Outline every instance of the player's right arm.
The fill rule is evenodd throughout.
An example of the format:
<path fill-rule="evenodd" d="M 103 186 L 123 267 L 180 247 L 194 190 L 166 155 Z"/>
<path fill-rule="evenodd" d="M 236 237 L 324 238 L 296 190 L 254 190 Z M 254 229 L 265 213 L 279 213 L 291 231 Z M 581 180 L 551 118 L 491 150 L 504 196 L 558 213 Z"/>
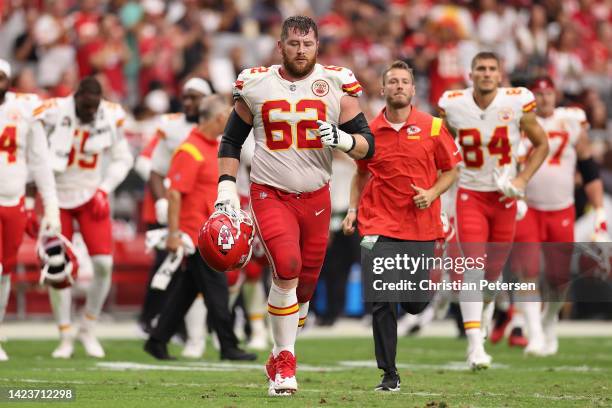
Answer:
<path fill-rule="evenodd" d="M 220 209 L 225 209 L 229 207 L 235 210 L 240 210 L 240 202 L 236 187 L 236 178 L 239 166 L 241 149 L 252 128 L 253 122 L 253 115 L 250 109 L 244 100 L 239 95 L 235 101 L 234 108 L 231 114 L 226 125 L 219 149 L 218 158 L 219 176 L 217 200 L 215 202 L 215 208 Z"/>
<path fill-rule="evenodd" d="M 345 235 L 352 235 L 355 231 L 355 226 L 357 218 L 357 210 L 360 198 L 364 188 L 371 176 L 371 174 L 367 168 L 367 163 L 362 161 L 357 161 L 357 167 L 353 176 L 351 183 L 349 203 L 349 207 L 346 215 L 343 221 L 343 231 Z"/>

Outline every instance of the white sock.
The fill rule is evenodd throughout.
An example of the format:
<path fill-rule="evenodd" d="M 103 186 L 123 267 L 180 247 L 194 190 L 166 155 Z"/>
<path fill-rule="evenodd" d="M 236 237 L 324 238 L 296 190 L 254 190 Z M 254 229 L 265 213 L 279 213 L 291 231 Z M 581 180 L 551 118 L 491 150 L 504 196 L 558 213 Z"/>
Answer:
<path fill-rule="evenodd" d="M 50 301 L 55 320 L 62 331 L 62 327 L 69 328 L 71 324 L 71 299 L 72 301 L 71 292 L 72 288 L 69 287 L 58 289 L 48 286 Z"/>
<path fill-rule="evenodd" d="M 470 348 L 473 348 L 477 346 L 481 346 L 483 340 L 481 328 L 481 323 L 483 311 L 483 302 L 478 302 L 470 301 L 468 302 L 460 302 L 460 308 L 463 319 L 464 327 Z"/>
<path fill-rule="evenodd" d="M 0 323 L 3 321 L 8 303 L 9 299 L 11 286 L 11 282 L 10 275 L 1 275 L 2 271 L 2 266 L 0 263 Z"/>
<path fill-rule="evenodd" d="M 203 341 L 204 339 L 207 310 L 201 293 L 198 293 L 196 298 L 184 318 L 188 340 L 197 341 Z"/>
<path fill-rule="evenodd" d="M 482 317 L 481 328 L 483 335 L 488 336 L 489 334 L 493 316 L 495 309 L 495 304 L 494 300 L 489 302 L 484 302 Z"/>
<path fill-rule="evenodd" d="M 460 303 L 459 301 L 465 331 L 470 349 L 482 346 L 483 338 L 481 328 L 483 313 L 483 293 L 476 288 L 475 290 L 462 290 L 459 295 Z M 484 277 L 484 270 L 467 270 L 463 277 L 463 282 L 467 284 L 474 283 L 478 289 L 480 282 Z"/>
<path fill-rule="evenodd" d="M 235 304 L 241 292 L 242 287 L 245 279 L 244 275 L 245 274 L 241 271 L 237 280 L 235 284 L 231 286 L 228 287 L 229 295 L 229 308 L 231 312 L 234 308 Z"/>
<path fill-rule="evenodd" d="M 297 301 L 296 288 L 286 289 L 281 288 L 274 283 L 272 283 L 268 299 L 268 308 L 274 343 L 273 354 L 275 358 L 281 351 L 286 350 L 295 355 L 294 348 L 297 332 L 297 327 L 299 319 L 299 307 Z"/>
<path fill-rule="evenodd" d="M 554 324 L 558 323 L 558 317 L 559 313 L 564 306 L 564 302 L 556 302 L 550 301 L 545 303 L 545 306 L 542 315 L 542 322 L 547 325 Z"/>
<path fill-rule="evenodd" d="M 518 308 L 522 309 L 525 319 L 527 331 L 527 336 L 530 341 L 534 339 L 541 339 L 543 336 L 542 323 L 541 302 L 535 301 L 531 301 L 529 302 L 521 302 L 517 303 Z"/>
<path fill-rule="evenodd" d="M 113 262 L 111 255 L 94 255 L 92 259 L 94 274 L 90 287 L 87 293 L 85 307 L 85 315 L 88 320 L 95 321 L 99 317 L 111 286 L 111 278 Z"/>
<path fill-rule="evenodd" d="M 299 312 L 298 329 L 304 327 L 306 319 L 307 319 L 309 308 L 309 303 L 311 302 L 307 301 L 309 302 L 301 303 L 299 305 Z"/>
<path fill-rule="evenodd" d="M 266 300 L 264 287 L 262 282 L 260 280 L 256 281 L 246 281 L 243 286 L 243 294 L 246 306 L 249 316 L 249 320 L 262 320 L 265 314 Z"/>
<path fill-rule="evenodd" d="M 417 316 L 419 326 L 422 328 L 424 327 L 434 320 L 435 316 L 435 306 L 431 304 L 426 307 L 424 311 Z"/>

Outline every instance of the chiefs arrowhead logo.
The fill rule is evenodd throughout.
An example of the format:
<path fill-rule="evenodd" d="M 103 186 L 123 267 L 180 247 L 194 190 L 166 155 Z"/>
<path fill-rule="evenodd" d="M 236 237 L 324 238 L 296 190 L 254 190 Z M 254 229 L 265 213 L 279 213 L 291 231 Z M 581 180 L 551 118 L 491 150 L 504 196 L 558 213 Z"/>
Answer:
<path fill-rule="evenodd" d="M 235 243 L 234 238 L 229 227 L 227 225 L 223 225 L 220 230 L 218 236 L 217 244 L 221 249 L 226 251 L 231 249 Z"/>

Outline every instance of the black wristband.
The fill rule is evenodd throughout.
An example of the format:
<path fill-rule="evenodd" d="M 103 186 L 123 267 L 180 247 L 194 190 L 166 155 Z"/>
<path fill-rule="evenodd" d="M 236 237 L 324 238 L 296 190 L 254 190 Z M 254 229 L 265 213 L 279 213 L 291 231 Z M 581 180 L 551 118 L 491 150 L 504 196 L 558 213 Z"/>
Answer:
<path fill-rule="evenodd" d="M 222 182 L 223 181 L 227 181 L 225 180 L 231 181 L 235 183 L 236 181 L 236 177 L 226 174 L 222 174 L 224 175 L 219 176 L 218 183 Z"/>

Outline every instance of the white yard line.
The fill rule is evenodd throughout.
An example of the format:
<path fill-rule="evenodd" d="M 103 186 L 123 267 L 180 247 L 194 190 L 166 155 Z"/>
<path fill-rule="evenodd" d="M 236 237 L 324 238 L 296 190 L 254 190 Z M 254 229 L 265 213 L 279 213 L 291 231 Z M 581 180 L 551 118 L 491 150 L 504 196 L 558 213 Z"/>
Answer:
<path fill-rule="evenodd" d="M 10 339 L 56 339 L 58 335 L 57 327 L 52 321 L 5 321 L 0 328 L 0 335 Z M 340 319 L 337 324 L 331 327 L 309 327 L 298 336 L 302 338 L 335 338 L 352 337 L 371 338 L 371 327 L 363 324 L 360 320 L 348 319 Z M 608 337 L 612 337 L 612 323 L 604 321 L 562 321 L 559 325 L 559 337 Z M 127 321 L 111 322 L 102 320 L 95 329 L 100 339 L 141 339 L 143 334 L 138 332 L 135 321 Z M 453 337 L 457 334 L 454 322 L 447 320 L 442 321 L 436 321 L 422 330 L 421 336 L 430 337 Z"/>

